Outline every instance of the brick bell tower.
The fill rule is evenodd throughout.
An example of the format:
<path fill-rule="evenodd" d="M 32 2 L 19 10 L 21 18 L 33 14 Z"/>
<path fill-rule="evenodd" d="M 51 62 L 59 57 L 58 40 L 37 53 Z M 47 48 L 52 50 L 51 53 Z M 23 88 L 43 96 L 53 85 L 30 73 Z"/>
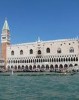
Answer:
<path fill-rule="evenodd" d="M 5 21 L 2 29 L 1 40 L 2 50 L 1 54 L 2 52 L 2 58 L 4 59 L 5 63 L 4 69 L 5 68 L 6 70 L 6 65 L 7 61 L 6 60 L 7 50 L 7 46 L 10 45 L 10 32 L 7 20 L 5 18 Z"/>

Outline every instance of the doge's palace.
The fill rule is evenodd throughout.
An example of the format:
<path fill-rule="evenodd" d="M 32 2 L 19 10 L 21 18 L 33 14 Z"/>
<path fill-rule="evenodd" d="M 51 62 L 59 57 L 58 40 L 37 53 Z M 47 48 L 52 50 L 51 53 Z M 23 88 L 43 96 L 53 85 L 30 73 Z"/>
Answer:
<path fill-rule="evenodd" d="M 2 50 L 2 57 L 5 61 L 5 69 L 10 70 L 10 69 L 14 69 L 16 71 L 54 71 L 61 70 L 65 69 L 63 70 L 72 69 L 74 66 L 74 68 L 79 69 L 79 40 L 78 38 L 72 39 L 62 39 L 54 40 L 44 41 L 40 40 L 40 38 L 35 42 L 26 43 L 16 44 L 11 44 L 10 41 L 10 31 L 7 20 L 5 20 L 2 30 L 1 38 Z"/>

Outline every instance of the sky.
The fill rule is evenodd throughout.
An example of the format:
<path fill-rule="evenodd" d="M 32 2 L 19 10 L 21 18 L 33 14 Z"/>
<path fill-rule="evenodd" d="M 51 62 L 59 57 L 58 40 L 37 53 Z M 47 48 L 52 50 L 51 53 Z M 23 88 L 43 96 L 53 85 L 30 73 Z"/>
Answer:
<path fill-rule="evenodd" d="M 33 42 L 37 41 L 37 40 L 39 36 L 42 41 L 54 40 L 59 39 L 76 38 L 78 35 L 79 37 L 79 0 L 0 0 L 0 33 L 2 32 L 2 28 L 6 17 L 9 25 L 10 30 L 11 42 L 13 44 L 24 43 L 29 42 Z"/>

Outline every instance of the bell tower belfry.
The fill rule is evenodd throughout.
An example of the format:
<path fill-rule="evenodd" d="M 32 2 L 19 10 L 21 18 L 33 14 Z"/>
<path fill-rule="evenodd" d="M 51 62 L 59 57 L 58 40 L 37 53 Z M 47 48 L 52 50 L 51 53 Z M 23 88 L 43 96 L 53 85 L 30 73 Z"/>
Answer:
<path fill-rule="evenodd" d="M 5 61 L 5 64 L 6 64 L 6 56 L 7 50 L 7 46 L 10 45 L 10 31 L 7 20 L 5 20 L 2 30 L 1 39 L 2 50 L 1 54 L 2 52 L 2 57 Z M 6 65 L 5 65 L 5 66 L 6 66 Z"/>

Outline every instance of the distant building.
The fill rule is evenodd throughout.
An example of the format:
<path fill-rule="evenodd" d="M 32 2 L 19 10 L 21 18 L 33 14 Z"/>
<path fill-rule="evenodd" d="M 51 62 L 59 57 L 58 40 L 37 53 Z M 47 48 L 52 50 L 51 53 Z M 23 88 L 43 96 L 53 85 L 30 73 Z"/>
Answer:
<path fill-rule="evenodd" d="M 50 71 L 48 70 L 52 71 L 65 69 L 65 70 L 69 68 L 72 68 L 74 66 L 79 69 L 79 42 L 78 38 L 74 39 L 65 39 L 55 40 L 45 41 L 41 41 L 39 37 L 38 40 L 39 41 L 28 43 L 14 44 L 10 44 L 10 30 L 8 25 L 7 20 L 5 20 L 2 30 L 1 38 L 2 50 L 2 58 L 4 58 L 5 62 L 5 69 L 9 70 L 12 69 L 16 70 L 16 71 L 20 70 L 19 71 L 25 70 L 26 72 L 27 70 L 32 71 L 40 71 L 38 70 L 45 71 Z"/>

